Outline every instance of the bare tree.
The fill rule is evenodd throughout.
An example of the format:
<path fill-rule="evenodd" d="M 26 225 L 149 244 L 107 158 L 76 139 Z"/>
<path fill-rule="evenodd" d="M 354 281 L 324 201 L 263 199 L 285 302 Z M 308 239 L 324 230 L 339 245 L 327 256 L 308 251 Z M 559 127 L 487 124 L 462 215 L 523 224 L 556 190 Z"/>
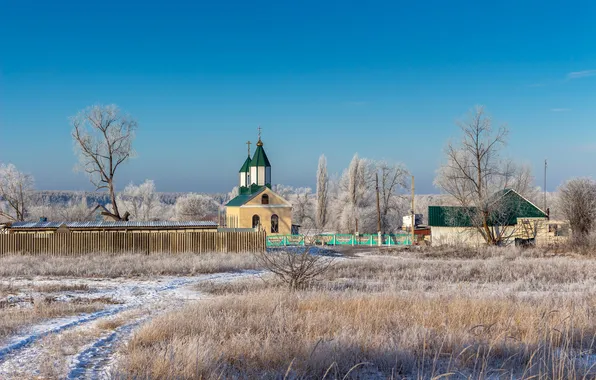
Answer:
<path fill-rule="evenodd" d="M 28 210 L 30 206 L 32 189 L 34 181 L 32 176 L 21 172 L 12 164 L 0 164 L 0 197 L 3 204 L 0 204 L 0 216 L 7 218 L 12 221 L 23 221 L 27 218 Z"/>
<path fill-rule="evenodd" d="M 134 156 L 132 145 L 137 127 L 137 122 L 129 116 L 122 113 L 116 105 L 101 106 L 97 105 L 86 108 L 70 119 L 73 127 L 72 135 L 76 152 L 79 158 L 79 169 L 87 173 L 96 190 L 105 189 L 110 193 L 112 212 L 105 212 L 105 215 L 115 220 L 127 220 L 129 213 L 121 215 L 117 203 L 114 179 L 118 168 L 129 159 Z"/>
<path fill-rule="evenodd" d="M 209 217 L 217 217 L 219 205 L 214 199 L 206 195 L 196 194 L 189 194 L 177 199 L 175 206 L 176 219 L 179 221 L 193 221 L 202 220 Z"/>
<path fill-rule="evenodd" d="M 316 219 L 316 223 L 319 229 L 323 229 L 327 223 L 328 207 L 329 200 L 328 196 L 329 190 L 329 179 L 327 171 L 327 161 L 325 156 L 321 155 L 319 159 L 317 174 L 317 186 L 316 190 L 317 202 Z"/>
<path fill-rule="evenodd" d="M 512 179 L 515 173 L 515 166 L 510 162 L 500 159 L 500 150 L 506 143 L 508 130 L 504 125 L 493 131 L 491 118 L 487 116 L 482 106 L 477 106 L 469 115 L 466 120 L 458 123 L 463 135 L 459 144 L 449 143 L 446 149 L 447 162 L 439 169 L 435 182 L 438 187 L 454 197 L 461 208 L 458 212 L 463 212 L 467 218 L 483 237 L 487 244 L 492 245 L 501 244 L 508 234 L 504 225 L 494 228 L 499 218 L 495 215 L 503 211 L 503 206 L 495 197 L 495 193 L 504 188 Z"/>
<path fill-rule="evenodd" d="M 581 246 L 586 245 L 589 241 L 589 236 L 592 232 L 596 224 L 596 182 L 588 178 L 577 178 L 568 181 L 559 188 L 559 206 L 566 217 L 569 220 L 574 244 Z"/>
<path fill-rule="evenodd" d="M 380 194 L 380 203 L 381 225 L 382 232 L 386 233 L 390 224 L 388 219 L 390 211 L 395 212 L 400 208 L 399 200 L 397 194 L 398 190 L 406 188 L 407 184 L 407 177 L 409 173 L 403 164 L 391 164 L 385 161 L 380 161 L 376 163 L 377 170 L 380 172 L 379 190 Z"/>
<path fill-rule="evenodd" d="M 518 166 L 514 166 L 512 179 L 510 181 L 505 187 L 513 189 L 521 195 L 535 204 L 539 204 L 540 198 L 541 196 L 539 187 L 536 186 L 534 177 L 531 166 L 527 164 L 523 164 Z"/>

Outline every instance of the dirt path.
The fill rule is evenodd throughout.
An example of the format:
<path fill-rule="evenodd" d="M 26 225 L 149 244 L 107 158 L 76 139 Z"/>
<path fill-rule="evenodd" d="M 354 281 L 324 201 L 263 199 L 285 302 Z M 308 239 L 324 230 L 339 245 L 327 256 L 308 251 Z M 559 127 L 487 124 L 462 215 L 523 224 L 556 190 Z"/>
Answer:
<path fill-rule="evenodd" d="M 109 378 L 114 364 L 114 354 L 119 345 L 127 341 L 135 330 L 150 319 L 164 312 L 174 310 L 189 301 L 204 298 L 202 294 L 189 288 L 197 283 L 205 281 L 216 282 L 227 282 L 259 275 L 254 270 L 236 273 L 223 273 L 190 277 L 166 277 L 149 280 L 122 279 L 90 280 L 81 279 L 71 280 L 80 283 L 88 283 L 90 289 L 94 289 L 94 296 L 103 296 L 110 297 L 123 303 L 116 305 L 111 305 L 98 312 L 63 318 L 58 318 L 30 327 L 22 334 L 15 336 L 0 344 L 0 378 L 5 379 L 17 378 L 54 377 L 73 379 L 94 379 Z M 118 326 L 110 330 L 101 330 L 97 327 L 102 323 L 114 323 Z M 65 279 L 44 279 L 37 282 L 64 283 Z"/>

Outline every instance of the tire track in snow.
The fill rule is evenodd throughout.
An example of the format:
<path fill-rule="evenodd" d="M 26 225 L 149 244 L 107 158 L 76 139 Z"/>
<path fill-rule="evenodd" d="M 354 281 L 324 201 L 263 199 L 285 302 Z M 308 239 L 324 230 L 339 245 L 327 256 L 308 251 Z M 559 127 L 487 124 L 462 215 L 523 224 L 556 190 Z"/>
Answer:
<path fill-rule="evenodd" d="M 14 339 L 4 347 L 0 347 L 0 375 L 9 373 L 16 368 L 25 369 L 24 367 L 30 368 L 31 372 L 35 372 L 35 361 L 43 351 L 43 347 L 38 347 L 37 343 L 45 337 L 51 334 L 58 334 L 75 329 L 83 329 L 95 321 L 117 315 L 124 311 L 135 310 L 140 310 L 146 307 L 156 306 L 164 301 L 180 301 L 176 305 L 168 302 L 168 309 L 174 306 L 179 306 L 186 300 L 179 298 L 181 294 L 177 294 L 178 298 L 171 299 L 167 297 L 176 296 L 176 291 L 185 286 L 195 284 L 204 281 L 232 281 L 258 275 L 261 271 L 244 271 L 212 274 L 189 278 L 177 278 L 170 281 L 165 285 L 143 287 L 131 280 L 134 285 L 127 290 L 132 294 L 139 290 L 145 291 L 144 296 L 135 298 L 129 304 L 113 307 L 96 312 L 72 317 L 54 319 L 30 328 L 31 333 Z M 106 373 L 104 369 L 110 361 L 114 349 L 123 338 L 130 335 L 134 329 L 149 318 L 148 314 L 147 316 L 120 327 L 110 334 L 99 339 L 85 349 L 76 356 L 70 368 L 69 378 L 98 378 Z M 160 312 L 164 312 L 165 308 L 160 308 Z"/>
<path fill-rule="evenodd" d="M 129 336 L 137 326 L 145 322 L 148 318 L 142 318 L 131 323 L 120 327 L 110 334 L 97 340 L 92 346 L 83 351 L 75 358 L 66 379 L 72 380 L 84 378 L 90 378 L 94 379 L 109 375 L 105 369 L 108 365 L 115 348 L 124 338 Z"/>

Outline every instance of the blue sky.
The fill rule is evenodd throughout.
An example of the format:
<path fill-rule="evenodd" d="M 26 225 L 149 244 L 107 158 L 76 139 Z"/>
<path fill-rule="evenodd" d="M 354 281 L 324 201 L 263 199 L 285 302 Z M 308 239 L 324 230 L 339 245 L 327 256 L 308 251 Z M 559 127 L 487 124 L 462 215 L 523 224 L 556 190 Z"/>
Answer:
<path fill-rule="evenodd" d="M 68 118 L 89 105 L 115 103 L 138 120 L 139 128 L 135 145 L 139 157 L 125 166 L 117 179 L 122 186 L 150 178 L 161 191 L 227 191 L 237 183 L 237 172 L 245 157 L 245 140 L 256 140 L 256 127 L 261 124 L 266 149 L 273 166 L 273 182 L 297 186 L 314 186 L 318 156 L 326 154 L 331 172 L 341 172 L 356 151 L 362 157 L 402 162 L 416 175 L 419 192 L 438 192 L 431 184 L 447 141 L 459 135 L 454 122 L 476 104 L 484 104 L 497 123 L 507 123 L 511 131 L 506 154 L 534 167 L 538 183 L 542 183 L 542 160 L 549 158 L 549 191 L 571 176 L 596 176 L 596 29 L 594 25 L 595 2 L 502 1 L 498 2 L 430 1 L 422 2 L 278 1 L 171 1 L 165 2 L 0 0 L 0 162 L 11 162 L 35 176 L 38 189 L 92 189 L 84 175 L 73 172 L 75 162 Z"/>

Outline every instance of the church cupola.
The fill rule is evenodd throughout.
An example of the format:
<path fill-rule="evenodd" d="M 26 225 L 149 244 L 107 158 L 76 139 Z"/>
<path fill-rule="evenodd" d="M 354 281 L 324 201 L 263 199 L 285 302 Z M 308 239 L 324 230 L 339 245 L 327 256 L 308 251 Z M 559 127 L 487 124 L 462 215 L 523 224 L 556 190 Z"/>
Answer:
<path fill-rule="evenodd" d="M 257 143 L 257 147 L 252 159 L 250 163 L 250 177 L 249 181 L 251 184 L 255 184 L 259 186 L 266 186 L 271 187 L 271 166 L 267 156 L 263 147 L 263 143 L 261 139 L 260 132 L 260 127 L 259 129 L 259 139 Z"/>
<path fill-rule="evenodd" d="M 239 171 L 239 185 L 241 188 L 250 186 L 251 182 L 250 181 L 250 164 L 251 166 L 250 148 L 251 142 L 249 141 L 247 142 L 248 148 L 248 156 Z"/>

